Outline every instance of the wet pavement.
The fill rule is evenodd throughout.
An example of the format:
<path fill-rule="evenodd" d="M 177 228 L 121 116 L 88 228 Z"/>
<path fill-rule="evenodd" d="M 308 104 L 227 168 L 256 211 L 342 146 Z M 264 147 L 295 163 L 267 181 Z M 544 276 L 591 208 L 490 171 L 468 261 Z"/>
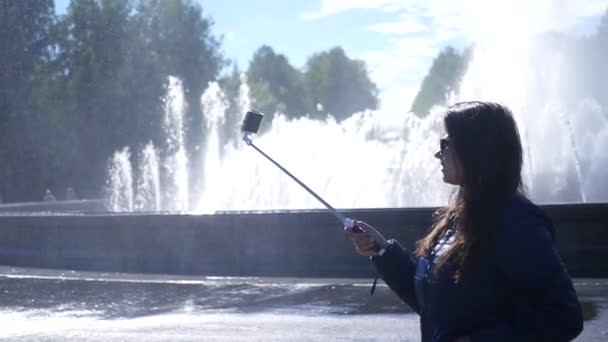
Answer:
<path fill-rule="evenodd" d="M 373 297 L 369 295 L 372 279 L 286 278 L 253 278 L 199 277 L 82 272 L 0 267 L 0 339 L 4 341 L 272 341 L 419 341 L 418 318 L 383 284 L 379 285 Z M 608 279 L 576 279 L 576 288 L 585 312 L 585 329 L 577 341 L 608 341 Z"/>

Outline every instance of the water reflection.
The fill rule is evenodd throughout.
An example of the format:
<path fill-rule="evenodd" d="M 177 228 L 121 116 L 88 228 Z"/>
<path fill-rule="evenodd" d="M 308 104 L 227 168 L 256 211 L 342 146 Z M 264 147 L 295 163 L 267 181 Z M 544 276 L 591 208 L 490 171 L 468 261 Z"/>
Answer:
<path fill-rule="evenodd" d="M 106 274 L 89 272 L 63 272 L 53 276 L 47 271 L 31 271 L 24 273 L 4 274 L 0 279 L 0 286 L 3 292 L 0 301 L 1 307 L 19 310 L 43 309 L 58 312 L 71 311 L 90 312 L 103 319 L 132 318 L 185 310 L 198 312 L 220 310 L 243 313 L 270 312 L 291 312 L 301 314 L 390 314 L 411 312 L 407 306 L 399 303 L 387 287 L 381 286 L 373 297 L 369 296 L 370 281 L 354 279 L 307 279 L 285 278 L 215 278 L 195 277 L 176 279 L 163 276 Z"/>
<path fill-rule="evenodd" d="M 351 340 L 361 334 L 373 340 L 394 339 L 414 341 L 418 339 L 418 318 L 385 286 L 379 286 L 374 296 L 369 296 L 370 283 L 368 279 L 246 278 L 145 275 L 24 269 L 0 267 L 0 324 L 11 328 L 0 334 L 3 338 L 100 341 L 109 339 L 132 340 L 195 340 L 203 336 L 231 340 L 236 330 L 248 326 L 252 335 L 243 339 L 260 340 L 273 336 L 282 336 L 288 339 L 294 327 L 310 331 L 317 338 L 333 339 L 345 336 L 343 330 L 348 327 Z M 576 286 L 585 314 L 585 329 L 578 341 L 608 340 L 608 280 L 589 280 L 577 279 Z M 186 336 L 175 336 L 174 331 L 189 330 Z M 150 332 L 154 329 L 160 329 L 165 335 Z M 126 331 L 138 335 L 125 338 Z M 84 330 L 84 325 L 91 326 L 93 330 Z"/>

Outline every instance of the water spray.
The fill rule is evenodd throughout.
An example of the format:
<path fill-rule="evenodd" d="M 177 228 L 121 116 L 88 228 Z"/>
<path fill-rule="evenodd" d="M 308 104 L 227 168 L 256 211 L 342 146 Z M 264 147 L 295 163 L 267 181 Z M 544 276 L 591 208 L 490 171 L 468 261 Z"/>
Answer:
<path fill-rule="evenodd" d="M 347 217 L 338 211 L 306 185 L 255 145 L 253 143 L 250 136 L 257 133 L 261 125 L 263 118 L 263 113 L 254 110 L 250 110 L 246 114 L 243 122 L 241 128 L 242 133 L 244 134 L 243 139 L 247 145 L 252 147 L 256 150 L 290 177 L 326 207 L 342 224 L 345 228 L 350 228 L 357 232 L 362 232 L 361 228 L 355 225 L 354 220 Z"/>

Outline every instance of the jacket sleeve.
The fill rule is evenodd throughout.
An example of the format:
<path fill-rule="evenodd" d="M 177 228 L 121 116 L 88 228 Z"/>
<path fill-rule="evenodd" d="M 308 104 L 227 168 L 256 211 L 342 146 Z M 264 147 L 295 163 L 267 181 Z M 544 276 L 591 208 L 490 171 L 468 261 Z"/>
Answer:
<path fill-rule="evenodd" d="M 417 264 L 417 259 L 396 241 L 392 240 L 389 245 L 384 255 L 380 256 L 376 256 L 371 258 L 377 269 L 380 275 L 388 286 L 407 304 L 415 311 L 419 313 L 420 309 L 415 290 L 415 282 L 414 277 Z"/>
<path fill-rule="evenodd" d="M 582 331 L 583 325 L 582 311 L 570 277 L 555 248 L 548 229 L 552 228 L 550 223 L 531 213 L 524 213 L 505 219 L 505 228 L 497 246 L 497 252 L 499 273 L 503 275 L 509 289 L 516 293 L 517 309 L 512 315 L 492 326 L 484 328 L 472 334 L 471 341 L 568 341 L 573 339 Z"/>

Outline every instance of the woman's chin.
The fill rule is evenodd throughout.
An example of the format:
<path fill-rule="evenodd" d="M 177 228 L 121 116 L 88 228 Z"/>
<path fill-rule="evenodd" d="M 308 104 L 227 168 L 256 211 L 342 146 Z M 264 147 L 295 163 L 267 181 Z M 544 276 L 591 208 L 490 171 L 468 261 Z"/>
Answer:
<path fill-rule="evenodd" d="M 443 177 L 443 182 L 444 182 L 451 185 L 458 185 L 457 182 L 456 182 L 450 177 L 448 177 L 444 172 Z"/>

